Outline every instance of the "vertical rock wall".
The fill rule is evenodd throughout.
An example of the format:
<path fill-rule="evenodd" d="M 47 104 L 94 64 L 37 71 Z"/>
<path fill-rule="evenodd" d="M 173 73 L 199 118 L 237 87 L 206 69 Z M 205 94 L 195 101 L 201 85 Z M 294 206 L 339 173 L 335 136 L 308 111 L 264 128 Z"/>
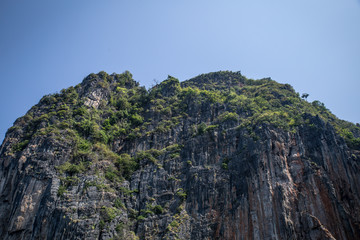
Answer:
<path fill-rule="evenodd" d="M 156 126 L 150 125 L 141 129 L 139 137 L 129 139 L 120 137 L 109 144 L 117 154 L 126 153 L 133 156 L 142 151 L 156 150 L 156 157 L 144 157 L 138 159 L 139 168 L 127 179 L 112 181 L 105 171 L 115 166 L 110 158 L 95 151 L 87 161 L 91 163 L 85 171 L 61 172 L 61 166 L 73 159 L 75 143 L 65 128 L 58 132 L 34 135 L 22 150 L 14 153 L 13 149 L 23 134 L 22 124 L 16 123 L 17 128 L 8 133 L 0 149 L 0 236 L 5 239 L 196 239 L 360 239 L 360 153 L 349 149 L 343 139 L 337 135 L 331 125 L 327 124 L 318 117 L 307 116 L 308 123 L 298 127 L 296 131 L 284 131 L 267 124 L 258 124 L 251 133 L 236 122 L 226 121 L 219 127 L 195 133 L 193 127 L 200 123 L 214 124 L 219 115 L 225 111 L 226 106 L 221 104 L 197 103 L 188 101 L 186 113 L 169 131 L 159 132 L 153 131 Z M 88 108 L 97 109 L 101 107 L 101 101 L 110 98 L 110 92 L 97 88 L 96 80 L 86 80 L 78 90 Z M 146 105 L 145 118 L 160 121 L 162 116 Z M 166 92 L 166 97 L 174 95 L 177 88 Z M 92 148 L 102 148 L 100 144 Z"/>

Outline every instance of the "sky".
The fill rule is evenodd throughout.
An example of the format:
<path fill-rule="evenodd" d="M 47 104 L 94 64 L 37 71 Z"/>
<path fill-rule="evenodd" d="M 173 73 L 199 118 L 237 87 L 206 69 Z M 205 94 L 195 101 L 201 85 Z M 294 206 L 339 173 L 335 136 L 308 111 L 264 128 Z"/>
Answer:
<path fill-rule="evenodd" d="M 147 1 L 143 0 L 60 0 L 0 0 L 0 143 L 8 129 L 18 117 L 22 116 L 45 95 L 58 92 L 62 89 L 78 84 L 89 74 L 101 71 L 121 73 L 128 69 L 133 75 L 134 79 L 147 88 L 171 75 L 182 81 L 196 76 L 200 74 L 222 70 L 240 71 L 246 77 L 255 79 L 270 77 L 278 82 L 291 84 L 297 92 L 310 94 L 308 101 L 319 100 L 339 118 L 356 123 L 360 122 L 359 104 L 360 100 L 360 0 L 290 0 L 184 0 L 180 1 L 162 0 Z"/>

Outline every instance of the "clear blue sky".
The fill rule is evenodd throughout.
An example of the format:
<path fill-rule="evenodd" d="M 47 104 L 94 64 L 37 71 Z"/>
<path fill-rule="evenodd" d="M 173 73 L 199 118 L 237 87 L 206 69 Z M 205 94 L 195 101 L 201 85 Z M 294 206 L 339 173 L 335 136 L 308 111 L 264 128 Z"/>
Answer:
<path fill-rule="evenodd" d="M 199 74 L 221 70 L 241 71 L 246 77 L 255 78 L 270 77 L 278 82 L 291 84 L 297 92 L 310 94 L 309 100 L 320 100 L 334 113 L 340 118 L 354 122 L 360 122 L 359 104 L 360 100 L 360 0 L 280 0 L 222 0 L 185 0 L 177 1 L 165 0 L 137 1 L 125 0 L 60 0 L 0 0 L 0 142 L 9 127 L 45 94 L 54 93 L 62 89 L 80 83 L 85 76 L 92 72 L 106 71 L 110 73 L 128 70 L 132 72 L 135 80 L 148 87 L 153 84 L 154 80 L 160 81 L 171 75 L 183 81 Z"/>

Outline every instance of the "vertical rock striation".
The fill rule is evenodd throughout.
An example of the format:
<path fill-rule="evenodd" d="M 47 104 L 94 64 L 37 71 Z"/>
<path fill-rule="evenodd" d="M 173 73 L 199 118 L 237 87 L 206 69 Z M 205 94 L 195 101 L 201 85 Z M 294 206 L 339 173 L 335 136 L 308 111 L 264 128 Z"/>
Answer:
<path fill-rule="evenodd" d="M 319 115 L 303 112 L 299 123 L 292 130 L 264 121 L 248 125 L 244 124 L 251 114 L 244 106 L 232 114 L 230 100 L 213 100 L 213 94 L 226 94 L 229 99 L 230 93 L 225 93 L 229 87 L 233 87 L 239 96 L 245 95 L 244 87 L 250 83 L 239 73 L 212 73 L 180 84 L 171 77 L 147 93 L 131 79 L 131 74 L 127 72 L 120 75 L 94 74 L 89 76 L 78 86 L 55 96 L 47 96 L 25 116 L 18 119 L 6 135 L 0 149 L 0 236 L 5 239 L 245 239 L 360 239 L 360 153 L 340 136 L 332 123 Z M 265 79 L 255 83 L 253 87 L 264 86 L 273 80 Z M 282 96 L 272 93 L 273 98 L 287 102 L 291 96 Z M 86 116 L 97 123 L 86 128 L 78 123 L 86 124 Z M 113 99 L 126 93 L 130 103 Z M 129 128 L 124 130 L 114 126 L 124 126 L 125 119 L 130 119 Z M 103 140 L 105 131 L 120 133 Z M 291 91 L 288 86 L 278 85 L 283 89 Z M 207 96 L 206 100 L 198 100 L 203 95 Z M 132 114 L 123 116 L 127 110 Z M 56 109 L 56 113 L 51 114 L 51 109 Z M 171 105 L 170 109 L 165 108 L 167 104 Z M 241 103 L 248 101 L 244 98 Z"/>

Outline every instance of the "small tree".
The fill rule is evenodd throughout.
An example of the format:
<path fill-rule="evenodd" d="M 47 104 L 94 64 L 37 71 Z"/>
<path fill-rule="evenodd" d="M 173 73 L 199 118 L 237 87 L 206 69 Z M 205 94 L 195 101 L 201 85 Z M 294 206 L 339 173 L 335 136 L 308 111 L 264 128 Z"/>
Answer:
<path fill-rule="evenodd" d="M 310 94 L 304 93 L 303 93 L 301 97 L 302 98 L 306 100 L 307 100 L 307 99 L 309 95 Z"/>

